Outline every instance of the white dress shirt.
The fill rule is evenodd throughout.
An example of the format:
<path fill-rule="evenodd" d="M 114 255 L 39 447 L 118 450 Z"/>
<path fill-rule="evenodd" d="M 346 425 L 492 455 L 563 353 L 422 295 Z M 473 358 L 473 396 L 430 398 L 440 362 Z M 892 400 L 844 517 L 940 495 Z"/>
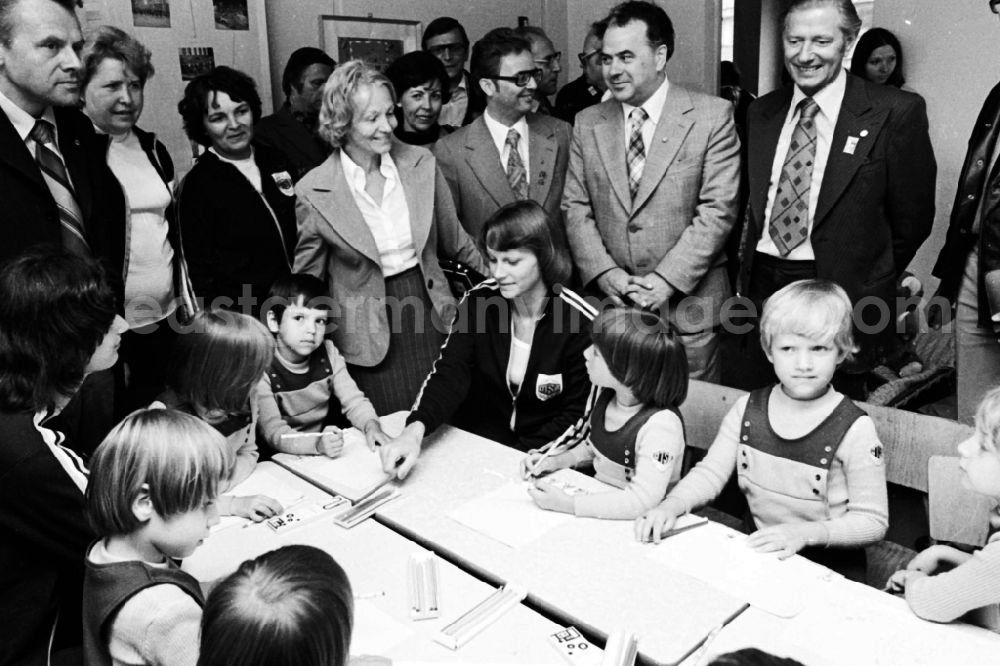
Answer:
<path fill-rule="evenodd" d="M 35 153 L 35 141 L 29 135 L 37 120 L 11 100 L 0 91 L 0 110 L 6 115 L 33 158 Z M 65 165 L 65 161 L 58 146 L 58 128 L 52 108 L 47 106 L 41 117 L 53 126 L 53 144 L 49 144 L 49 148 L 58 155 Z M 72 177 L 67 170 L 67 177 L 72 181 Z"/>
<path fill-rule="evenodd" d="M 460 84 L 451 92 L 451 96 L 448 103 L 442 105 L 438 121 L 439 125 L 446 125 L 456 127 L 461 127 L 467 112 L 469 100 L 468 89 L 469 84 L 468 77 L 463 73 Z"/>
<path fill-rule="evenodd" d="M 807 230 L 808 234 L 806 240 L 792 250 L 784 259 L 793 260 L 814 260 L 815 256 L 811 242 L 811 232 L 826 165 L 829 157 L 834 132 L 846 89 L 846 70 L 842 69 L 837 78 L 812 96 L 820 109 L 815 118 L 817 141 L 809 195 Z M 770 236 L 769 227 L 772 208 L 792 134 L 799 120 L 798 103 L 807 96 L 795 85 L 788 113 L 780 134 L 773 160 L 764 218 L 765 227 L 756 248 L 758 252 L 781 258 L 780 253 Z"/>
<path fill-rule="evenodd" d="M 381 155 L 380 172 L 386 181 L 381 202 L 377 202 L 365 191 L 366 177 L 364 169 L 353 162 L 344 150 L 340 150 L 340 159 L 348 186 L 359 209 L 372 234 L 379 252 L 383 275 L 389 277 L 403 272 L 417 265 L 418 261 L 413 239 L 407 203 L 397 168 L 389 154 Z"/>
<path fill-rule="evenodd" d="M 525 169 L 526 182 L 530 183 L 528 135 L 529 129 L 525 118 L 523 117 L 509 127 L 492 118 L 488 109 L 483 115 L 487 128 L 498 151 L 502 168 L 506 172 L 510 154 L 510 149 L 506 142 L 508 133 L 511 128 L 515 129 L 520 135 L 518 142 L 518 151 Z"/>
<path fill-rule="evenodd" d="M 670 86 L 669 79 L 665 77 L 661 85 L 641 106 L 645 111 L 648 117 L 647 121 L 643 124 L 641 132 L 647 159 L 651 149 L 656 127 L 661 115 Z M 630 141 L 630 114 L 637 106 L 622 102 L 621 106 L 624 114 L 624 133 L 623 138 L 626 154 L 628 150 Z"/>

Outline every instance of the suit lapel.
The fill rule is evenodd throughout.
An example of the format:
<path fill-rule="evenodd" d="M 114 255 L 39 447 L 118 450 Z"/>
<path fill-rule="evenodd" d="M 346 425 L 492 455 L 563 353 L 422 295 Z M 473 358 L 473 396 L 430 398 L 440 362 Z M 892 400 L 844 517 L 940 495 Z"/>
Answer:
<path fill-rule="evenodd" d="M 632 207 L 631 196 L 629 188 L 625 154 L 623 117 L 621 104 L 616 102 L 602 107 L 602 119 L 594 125 L 595 140 L 602 163 L 614 190 L 624 210 L 631 211 Z"/>
<path fill-rule="evenodd" d="M 531 179 L 529 183 L 529 198 L 543 204 L 548 196 L 552 181 L 552 170 L 555 163 L 557 150 L 557 143 L 552 131 L 534 114 L 530 114 L 527 119 L 529 130 L 529 173 Z"/>
<path fill-rule="evenodd" d="M 693 123 L 686 115 L 693 107 L 689 95 L 681 88 L 672 85 L 667 94 L 652 140 L 652 145 L 647 147 L 647 157 L 635 199 L 631 208 L 633 213 L 640 208 L 660 183 L 670 165 L 674 160 Z M 620 143 L 625 139 L 620 136 Z"/>
<path fill-rule="evenodd" d="M 486 125 L 484 118 L 480 116 L 468 126 L 465 145 L 466 153 L 466 161 L 471 171 L 486 192 L 493 200 L 498 208 L 514 202 L 515 198 L 501 164 L 500 157 L 492 137 Z"/>
<path fill-rule="evenodd" d="M 868 156 L 888 115 L 888 110 L 873 110 L 863 82 L 848 74 L 847 86 L 832 141 L 814 218 L 813 229 L 821 225 L 854 177 L 858 169 Z"/>
<path fill-rule="evenodd" d="M 93 196 L 90 184 L 90 178 L 93 174 L 88 173 L 87 157 L 83 148 L 80 137 L 76 136 L 73 126 L 62 109 L 55 109 L 58 131 L 59 150 L 62 154 L 67 171 L 71 179 L 77 202 L 79 206 L 89 233 L 93 233 L 90 224 Z"/>
<path fill-rule="evenodd" d="M 331 156 L 318 169 L 317 185 L 313 185 L 310 198 L 315 207 L 326 220 L 334 231 L 356 250 L 376 263 L 380 265 L 380 256 L 374 238 L 357 205 L 348 184 L 340 160 L 339 150 L 335 150 Z"/>
<path fill-rule="evenodd" d="M 418 258 L 420 256 L 429 236 L 431 223 L 434 217 L 434 195 L 436 187 L 436 172 L 433 166 L 434 162 L 424 159 L 425 152 L 414 150 L 394 139 L 391 155 L 396 165 L 407 203 L 412 238 Z"/>
<path fill-rule="evenodd" d="M 48 192 L 48 188 L 34 159 L 7 116 L 0 111 L 0 161 L 7 163 L 14 171 L 21 174 L 37 186 Z"/>

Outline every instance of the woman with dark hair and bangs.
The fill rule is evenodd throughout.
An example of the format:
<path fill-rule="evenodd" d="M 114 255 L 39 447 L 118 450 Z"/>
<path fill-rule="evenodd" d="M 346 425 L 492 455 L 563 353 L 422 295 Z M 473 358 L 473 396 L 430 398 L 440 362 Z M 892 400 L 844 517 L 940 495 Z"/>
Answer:
<path fill-rule="evenodd" d="M 397 125 L 393 134 L 406 144 L 424 146 L 430 150 L 440 137 L 451 132 L 455 128 L 440 125 L 439 120 L 442 108 L 450 99 L 450 82 L 445 68 L 441 61 L 426 51 L 414 51 L 398 58 L 384 71 L 395 89 Z"/>
<path fill-rule="evenodd" d="M 88 472 L 82 460 L 66 443 L 64 435 L 45 425 L 66 406 L 88 374 L 112 367 L 117 359 L 121 336 L 129 326 L 116 312 L 115 296 L 99 263 L 44 247 L 24 254 L 0 268 L 0 458 L 0 611 L 5 637 L 0 643 L 0 663 L 43 663 L 57 652 L 75 649 L 81 642 L 81 600 L 84 554 L 94 536 L 83 515 Z"/>
<path fill-rule="evenodd" d="M 422 438 L 445 422 L 526 452 L 555 438 L 581 417 L 590 387 L 583 353 L 590 343 L 590 321 L 597 311 L 564 285 L 571 276 L 571 259 L 557 227 L 538 203 L 527 199 L 503 207 L 485 223 L 479 241 L 493 277 L 470 290 L 461 301 L 455 321 L 402 432 L 390 445 L 381 447 L 383 464 L 404 478 L 418 458 Z"/>
<path fill-rule="evenodd" d="M 208 148 L 184 179 L 178 195 L 183 247 L 195 292 L 205 307 L 236 309 L 256 317 L 273 280 L 290 273 L 292 255 L 296 241 L 295 198 L 292 179 L 286 164 L 278 154 L 253 143 L 255 123 L 261 118 L 261 102 L 254 81 L 244 73 L 221 65 L 190 81 L 178 106 L 189 139 Z M 249 303 L 239 298 L 246 296 L 252 299 Z"/>

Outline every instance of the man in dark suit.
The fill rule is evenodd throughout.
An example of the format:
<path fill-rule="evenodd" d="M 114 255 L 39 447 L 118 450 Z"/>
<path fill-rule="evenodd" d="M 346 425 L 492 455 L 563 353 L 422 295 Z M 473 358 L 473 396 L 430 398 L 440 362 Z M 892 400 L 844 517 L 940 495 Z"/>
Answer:
<path fill-rule="evenodd" d="M 521 199 L 531 199 L 541 204 L 561 232 L 562 227 L 560 206 L 569 152 L 570 126 L 559 119 L 530 112 L 539 74 L 528 42 L 506 27 L 491 31 L 474 45 L 472 56 L 473 85 L 480 87 L 488 101 L 484 114 L 467 126 L 439 140 L 435 148 L 439 166 L 449 185 L 460 221 L 470 235 L 477 239 L 485 221 L 501 207 Z M 516 79 L 519 75 L 525 79 L 521 86 Z"/>
<path fill-rule="evenodd" d="M 766 95 L 751 105 L 748 116 L 749 166 L 749 203 L 741 246 L 739 290 L 759 307 L 768 296 L 792 281 L 812 277 L 830 279 L 845 288 L 855 307 L 855 336 L 861 350 L 834 382 L 853 397 L 863 396 L 863 375 L 883 355 L 895 336 L 897 282 L 929 232 L 933 223 L 936 165 L 929 137 L 925 104 L 920 96 L 862 80 L 844 71 L 841 61 L 857 37 L 861 22 L 850 0 L 792 0 L 783 20 L 784 61 L 794 84 Z M 753 332 L 746 340 L 748 354 L 757 355 L 740 377 L 743 388 L 761 387 L 774 379 Z"/>
<path fill-rule="evenodd" d="M 573 124 L 577 113 L 583 109 L 599 103 L 607 88 L 603 78 L 601 62 L 601 40 L 598 34 L 603 34 L 605 27 L 595 22 L 590 28 L 583 44 L 583 51 L 577 55 L 583 72 L 580 77 L 565 85 L 557 94 L 554 115 L 559 118 Z"/>
<path fill-rule="evenodd" d="M 469 72 L 464 69 L 468 54 L 470 43 L 464 28 L 457 20 L 451 17 L 439 17 L 430 22 L 424 32 L 422 38 L 422 50 L 429 52 L 440 60 L 445 67 L 450 81 L 450 98 L 448 103 L 443 105 L 438 123 L 443 126 L 458 127 L 467 125 L 482 113 L 485 106 L 485 99 L 471 83 Z"/>
<path fill-rule="evenodd" d="M 97 143 L 91 122 L 76 109 L 80 94 L 78 77 L 81 66 L 78 54 L 84 42 L 71 0 L 0 0 L 0 236 L 0 261 L 38 244 L 58 245 L 69 251 L 101 258 L 122 294 L 125 248 L 124 199 Z"/>
<path fill-rule="evenodd" d="M 717 382 L 721 373 L 717 332 L 722 306 L 731 293 L 725 270 L 724 243 L 735 221 L 739 176 L 739 146 L 731 104 L 722 99 L 688 90 L 667 79 L 666 66 L 675 44 L 673 26 L 665 11 L 652 2 L 631 1 L 612 8 L 602 39 L 603 76 L 614 98 L 577 113 L 562 206 L 570 248 L 584 285 L 616 305 L 627 304 L 657 310 L 677 327 L 686 349 L 692 377 Z"/>
<path fill-rule="evenodd" d="M 960 175 L 946 240 L 932 272 L 941 280 L 938 291 L 955 309 L 956 356 L 958 420 L 971 424 L 978 405 L 986 391 L 1000 384 L 1000 252 L 1000 169 L 997 165 L 1000 152 L 1000 83 L 987 96 L 972 132 L 964 164 Z M 1000 13 L 1000 2 L 994 0 L 988 4 L 994 14 Z M 928 316 L 934 319 L 936 312 L 932 309 Z"/>
<path fill-rule="evenodd" d="M 255 141 L 272 149 L 283 156 L 292 169 L 292 179 L 296 182 L 306 173 L 320 164 L 329 154 L 330 148 L 316 133 L 323 89 L 336 64 L 326 53 L 316 47 L 303 47 L 292 53 L 286 65 L 282 78 L 282 89 L 287 99 L 277 112 L 260 120 L 255 127 Z"/>

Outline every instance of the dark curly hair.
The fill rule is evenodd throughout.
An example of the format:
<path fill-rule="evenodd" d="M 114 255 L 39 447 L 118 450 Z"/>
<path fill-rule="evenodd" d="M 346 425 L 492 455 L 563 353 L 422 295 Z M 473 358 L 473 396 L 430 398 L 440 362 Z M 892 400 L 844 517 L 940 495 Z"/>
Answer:
<path fill-rule="evenodd" d="M 0 268 L 0 409 L 7 411 L 50 410 L 59 398 L 73 395 L 83 381 L 87 365 L 114 321 L 116 310 L 115 297 L 100 263 L 52 248 L 45 247 L 27 252 L 13 259 Z"/>
<path fill-rule="evenodd" d="M 205 146 L 210 146 L 211 142 L 204 127 L 204 120 L 210 109 L 216 93 L 223 92 L 236 102 L 245 102 L 250 106 L 254 124 L 258 122 L 262 115 L 262 104 L 253 79 L 241 71 L 225 66 L 217 66 L 207 73 L 198 76 L 189 82 L 185 89 L 183 98 L 178 104 L 178 110 L 183 120 L 184 129 L 189 139 Z"/>

